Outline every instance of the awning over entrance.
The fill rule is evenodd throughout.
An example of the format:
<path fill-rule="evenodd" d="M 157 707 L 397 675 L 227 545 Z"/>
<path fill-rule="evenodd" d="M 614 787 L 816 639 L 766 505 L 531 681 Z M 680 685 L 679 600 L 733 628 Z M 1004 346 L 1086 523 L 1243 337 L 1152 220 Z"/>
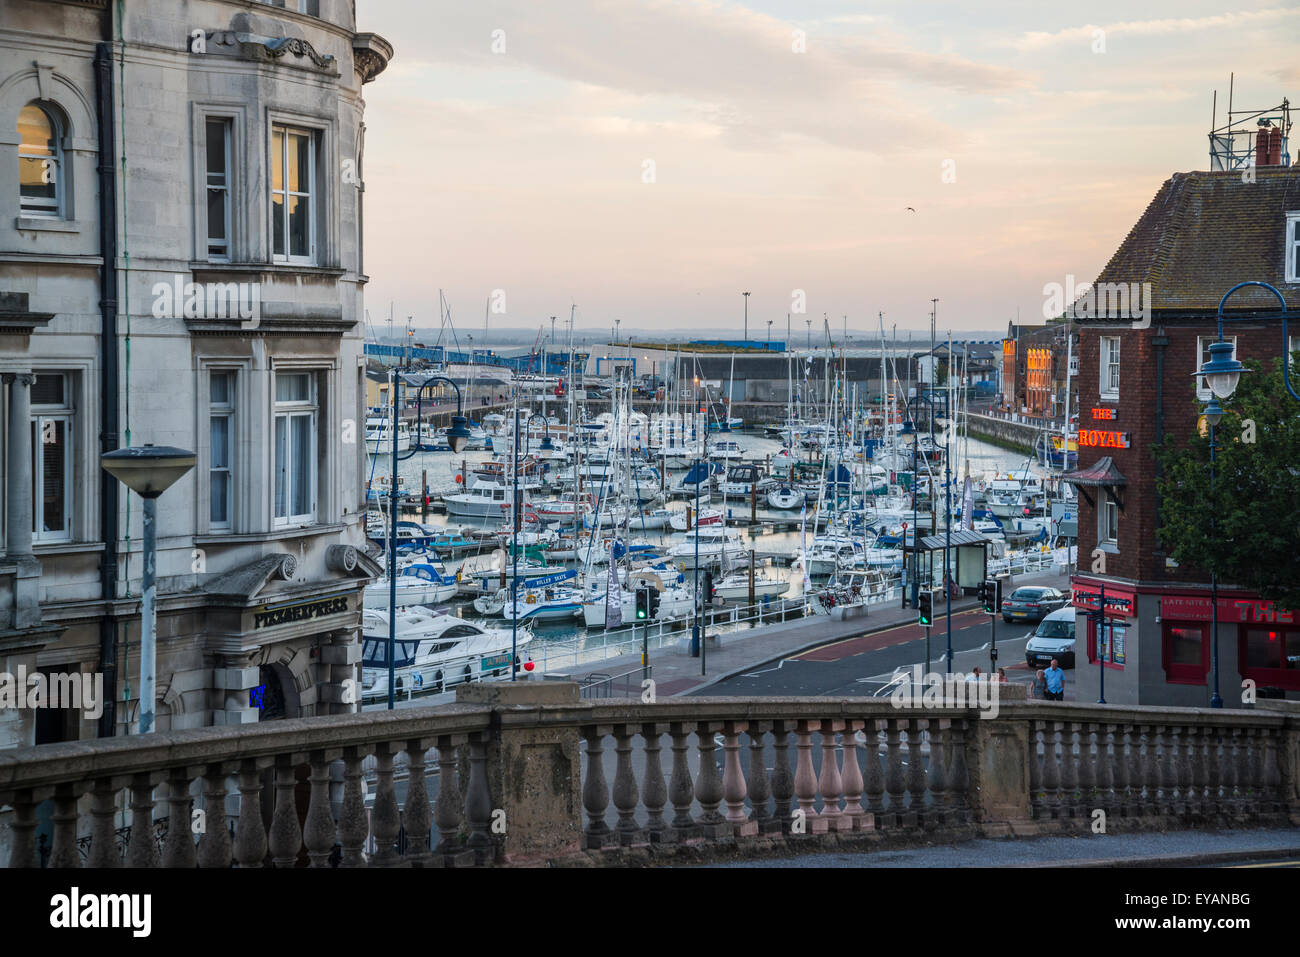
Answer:
<path fill-rule="evenodd" d="M 1084 490 L 1090 488 L 1101 488 L 1106 490 L 1116 501 L 1121 511 L 1123 511 L 1123 502 L 1119 493 L 1127 484 L 1127 479 L 1115 466 L 1112 457 L 1106 455 L 1089 467 L 1066 473 L 1061 477 L 1064 482 L 1074 485 L 1091 506 L 1095 506 L 1094 499 Z"/>

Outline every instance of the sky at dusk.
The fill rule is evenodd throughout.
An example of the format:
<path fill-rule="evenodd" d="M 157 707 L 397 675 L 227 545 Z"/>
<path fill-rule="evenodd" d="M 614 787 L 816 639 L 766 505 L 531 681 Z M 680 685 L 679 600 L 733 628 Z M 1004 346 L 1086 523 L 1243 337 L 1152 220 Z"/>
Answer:
<path fill-rule="evenodd" d="M 358 0 L 358 30 L 379 32 L 396 47 L 390 67 L 366 88 L 365 201 L 367 308 L 380 333 L 392 299 L 398 322 L 437 328 L 440 286 L 459 330 L 478 333 L 495 289 L 494 327 L 533 328 L 577 305 L 577 334 L 605 335 L 617 317 L 625 330 L 733 329 L 738 338 L 748 289 L 750 337 L 781 336 L 802 289 L 807 313 L 792 316 L 797 339 L 809 318 L 869 335 L 883 311 L 885 329 L 928 329 L 929 300 L 938 298 L 938 327 L 956 333 L 1003 328 L 1008 320 L 1042 321 L 1045 283 L 1092 280 L 1170 173 L 1206 168 L 1212 90 L 1225 110 L 1229 71 L 1236 72 L 1235 107 L 1271 108 L 1300 87 L 1300 8 L 1280 3 L 1132 2 L 755 0 L 744 4 L 702 0 Z"/>

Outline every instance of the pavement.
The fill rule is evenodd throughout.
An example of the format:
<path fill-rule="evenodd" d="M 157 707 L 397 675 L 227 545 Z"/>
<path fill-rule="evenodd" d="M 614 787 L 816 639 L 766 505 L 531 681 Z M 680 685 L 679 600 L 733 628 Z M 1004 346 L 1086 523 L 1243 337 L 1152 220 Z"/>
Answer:
<path fill-rule="evenodd" d="M 866 639 L 866 645 L 912 642 L 921 637 L 915 610 L 894 602 L 870 605 L 867 616 L 836 622 L 824 617 L 808 617 L 720 635 L 708 640 L 702 674 L 702 659 L 689 656 L 689 631 L 678 644 L 653 651 L 650 656 L 656 695 L 665 696 L 722 692 L 717 686 L 760 667 L 785 660 L 845 639 Z M 580 681 L 589 675 L 621 675 L 641 667 L 640 654 L 630 654 L 571 667 L 549 669 L 548 674 L 563 674 Z M 1062 569 L 1015 576 L 1010 586 L 1041 584 L 1066 589 L 1069 585 Z M 960 614 L 969 612 L 963 626 L 977 619 L 987 628 L 988 616 L 978 610 L 978 601 L 971 595 L 951 602 L 955 628 Z M 932 640 L 937 662 L 946 637 L 946 602 L 936 609 Z M 826 690 L 734 690 L 728 687 L 724 693 L 770 694 L 831 693 Z M 1032 680 L 1021 658 L 1018 670 L 1013 657 L 1007 654 L 1008 672 L 1019 671 L 1012 679 Z M 851 689 L 837 689 L 835 693 L 846 695 L 870 695 L 874 689 L 857 685 Z M 954 654 L 954 667 L 964 666 L 962 655 Z M 640 696 L 639 680 L 628 684 Z M 971 662 L 987 666 L 987 660 L 971 657 Z M 1020 625 L 1016 634 L 1021 635 L 1027 626 Z M 906 657 L 914 657 L 910 648 Z"/>
<path fill-rule="evenodd" d="M 884 867 L 958 868 L 963 867 L 1293 867 L 1300 866 L 1300 828 L 1280 829 L 1248 829 L 1229 831 L 1184 830 L 1165 832 L 1124 832 L 1111 835 L 1057 836 L 1003 840 L 980 838 L 953 845 L 936 845 L 870 852 L 827 852 L 701 865 L 715 867 L 772 868 L 845 868 Z"/>

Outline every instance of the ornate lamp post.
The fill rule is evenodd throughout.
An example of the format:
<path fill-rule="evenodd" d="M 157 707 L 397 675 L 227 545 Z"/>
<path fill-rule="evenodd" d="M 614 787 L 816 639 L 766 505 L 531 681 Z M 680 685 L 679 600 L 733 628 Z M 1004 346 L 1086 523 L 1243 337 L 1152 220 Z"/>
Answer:
<path fill-rule="evenodd" d="M 172 447 L 146 445 L 119 449 L 100 456 L 102 468 L 143 497 L 143 564 L 141 612 L 140 699 L 139 732 L 144 735 L 154 730 L 156 687 L 156 502 L 158 497 L 195 465 L 194 452 Z"/>

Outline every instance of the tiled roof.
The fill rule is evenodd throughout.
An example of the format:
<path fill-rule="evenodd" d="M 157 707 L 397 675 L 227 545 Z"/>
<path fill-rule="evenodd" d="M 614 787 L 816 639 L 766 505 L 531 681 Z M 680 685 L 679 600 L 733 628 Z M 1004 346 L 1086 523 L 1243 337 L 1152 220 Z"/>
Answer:
<path fill-rule="evenodd" d="M 1153 310 L 1216 310 L 1224 294 L 1239 281 L 1254 280 L 1271 283 L 1285 296 L 1288 309 L 1300 307 L 1300 283 L 1285 283 L 1285 214 L 1300 210 L 1300 167 L 1256 168 L 1254 182 L 1243 182 L 1241 171 L 1176 173 L 1166 181 L 1100 274 L 1096 283 L 1151 283 Z M 1276 309 L 1277 299 L 1265 289 L 1250 286 L 1233 295 L 1227 309 Z"/>

